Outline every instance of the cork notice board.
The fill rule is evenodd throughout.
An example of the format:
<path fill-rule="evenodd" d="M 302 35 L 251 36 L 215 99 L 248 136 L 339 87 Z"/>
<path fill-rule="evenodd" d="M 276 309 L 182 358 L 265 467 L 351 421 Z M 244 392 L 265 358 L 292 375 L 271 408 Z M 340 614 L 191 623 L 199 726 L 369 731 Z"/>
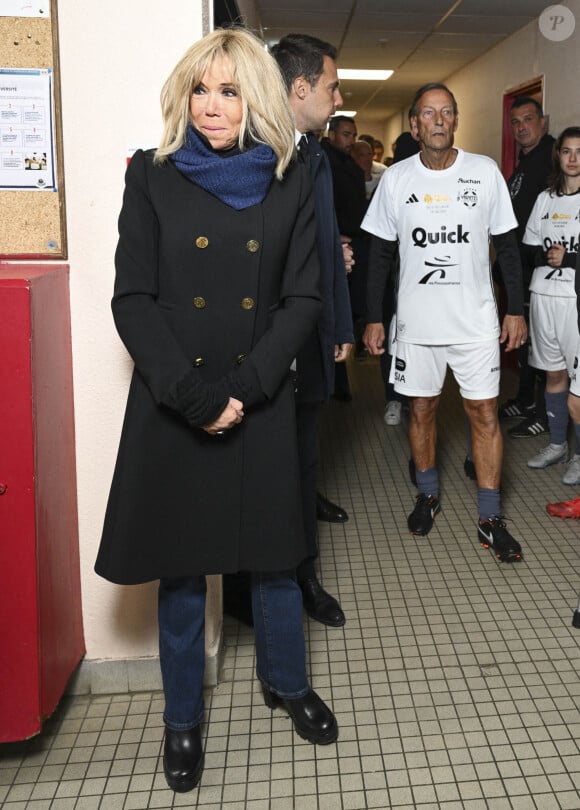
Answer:
<path fill-rule="evenodd" d="M 0 16 L 0 68 L 17 69 L 50 69 L 52 73 L 53 96 L 52 131 L 54 142 L 54 153 L 56 190 L 13 190 L 0 187 L 0 258 L 67 258 L 64 183 L 58 54 L 57 0 L 49 0 L 50 17 L 30 17 Z"/>

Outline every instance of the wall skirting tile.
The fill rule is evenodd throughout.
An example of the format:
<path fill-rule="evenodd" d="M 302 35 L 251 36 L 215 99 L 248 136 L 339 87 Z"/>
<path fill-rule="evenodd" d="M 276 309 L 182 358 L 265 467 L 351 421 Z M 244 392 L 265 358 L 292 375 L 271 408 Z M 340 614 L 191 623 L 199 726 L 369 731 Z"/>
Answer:
<path fill-rule="evenodd" d="M 129 693 L 143 691 L 162 690 L 162 684 L 159 658 L 157 656 L 146 658 L 109 660 L 83 660 L 72 675 L 67 685 L 66 694 L 72 695 Z M 223 657 L 223 645 L 219 644 L 218 653 L 206 656 L 204 679 L 204 687 L 215 687 L 218 683 Z"/>

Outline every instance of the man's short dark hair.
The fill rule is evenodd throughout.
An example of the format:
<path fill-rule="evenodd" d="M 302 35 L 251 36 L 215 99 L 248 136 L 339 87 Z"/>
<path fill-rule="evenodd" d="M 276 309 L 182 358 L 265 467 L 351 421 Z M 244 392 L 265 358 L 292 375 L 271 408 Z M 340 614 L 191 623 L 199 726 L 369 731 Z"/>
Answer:
<path fill-rule="evenodd" d="M 373 136 L 365 133 L 358 136 L 358 140 L 366 141 L 373 149 L 375 144 L 375 140 Z"/>
<path fill-rule="evenodd" d="M 288 91 L 294 80 L 302 76 L 314 87 L 322 74 L 324 67 L 324 57 L 328 56 L 335 61 L 337 56 L 337 49 L 329 43 L 308 35 L 292 33 L 287 35 L 271 48 L 271 52 L 278 63 Z"/>
<path fill-rule="evenodd" d="M 343 115 L 335 115 L 330 119 L 328 127 L 329 131 L 335 132 L 340 124 L 346 122 L 352 124 L 356 126 L 354 119 L 351 117 Z"/>
<path fill-rule="evenodd" d="M 533 105 L 539 117 L 544 117 L 543 109 L 540 103 L 535 99 L 531 97 L 525 96 L 517 96 L 513 101 L 510 108 L 510 112 L 516 109 L 518 109 L 525 105 Z"/>
<path fill-rule="evenodd" d="M 441 83 L 435 82 L 431 82 L 420 87 L 415 94 L 410 107 L 408 117 L 409 115 L 409 120 L 413 117 L 417 116 L 418 103 L 422 96 L 426 93 L 433 90 L 441 90 L 448 94 L 452 101 L 453 112 L 456 116 L 458 113 L 458 106 L 455 98 L 453 94 L 447 86 Z"/>

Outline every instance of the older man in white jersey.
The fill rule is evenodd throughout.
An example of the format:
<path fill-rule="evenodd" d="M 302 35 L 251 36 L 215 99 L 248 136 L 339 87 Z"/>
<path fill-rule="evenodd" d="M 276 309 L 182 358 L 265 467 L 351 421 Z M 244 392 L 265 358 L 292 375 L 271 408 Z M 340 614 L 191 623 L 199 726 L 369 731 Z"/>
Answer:
<path fill-rule="evenodd" d="M 522 272 L 515 232 L 517 224 L 506 185 L 495 163 L 487 157 L 471 154 L 454 147 L 454 134 L 459 123 L 456 100 L 447 86 L 433 82 L 418 89 L 410 109 L 411 128 L 421 145 L 420 153 L 392 166 L 381 180 L 361 226 L 373 235 L 368 283 L 368 306 L 365 344 L 371 354 L 383 354 L 385 338 L 380 309 L 381 295 L 399 245 L 400 271 L 396 324 L 395 362 L 392 373 L 396 391 L 411 398 L 409 436 L 419 493 L 407 524 L 412 535 L 428 535 L 440 510 L 438 473 L 436 466 L 436 415 L 447 367 L 451 368 L 461 391 L 472 434 L 472 450 L 478 485 L 478 538 L 481 544 L 492 549 L 500 560 L 515 561 L 522 557 L 521 547 L 508 531 L 501 516 L 500 487 L 503 447 L 497 409 L 500 378 L 500 342 L 508 351 L 521 347 L 528 336 L 523 311 Z M 489 243 L 491 238 L 501 267 L 508 298 L 508 312 L 500 327 L 490 271 Z"/>

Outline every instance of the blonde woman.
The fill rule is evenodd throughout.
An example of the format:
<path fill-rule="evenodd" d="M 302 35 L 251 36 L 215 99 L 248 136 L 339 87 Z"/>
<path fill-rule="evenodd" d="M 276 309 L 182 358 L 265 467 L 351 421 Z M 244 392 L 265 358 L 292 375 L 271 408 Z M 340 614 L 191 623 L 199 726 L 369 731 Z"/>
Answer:
<path fill-rule="evenodd" d="M 291 362 L 313 327 L 320 309 L 313 200 L 307 165 L 295 160 L 294 129 L 278 67 L 257 39 L 242 29 L 217 30 L 190 47 L 162 88 L 164 131 L 159 149 L 135 154 L 128 169 L 119 229 L 113 311 L 117 328 L 135 364 L 127 409 L 96 568 L 100 576 L 124 585 L 159 579 L 160 658 L 165 696 L 164 772 L 170 788 L 181 793 L 193 789 L 201 778 L 204 760 L 200 726 L 204 716 L 203 697 L 205 574 L 251 571 L 258 676 L 267 706 L 285 708 L 300 736 L 319 745 L 334 742 L 339 734 L 334 715 L 310 687 L 306 672 L 301 593 L 292 572 L 306 554 L 301 517 Z"/>

